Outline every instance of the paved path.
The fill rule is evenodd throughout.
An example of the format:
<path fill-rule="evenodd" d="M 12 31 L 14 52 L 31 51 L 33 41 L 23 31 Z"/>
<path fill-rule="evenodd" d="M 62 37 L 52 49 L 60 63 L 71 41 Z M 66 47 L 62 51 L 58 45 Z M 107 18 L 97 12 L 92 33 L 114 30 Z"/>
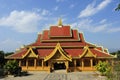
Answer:
<path fill-rule="evenodd" d="M 52 73 L 50 74 L 43 79 L 46 80 L 67 80 L 67 74 L 58 73 L 54 74 L 56 73 Z"/>
<path fill-rule="evenodd" d="M 98 76 L 96 73 L 97 72 L 74 72 L 68 73 L 62 72 L 64 73 L 60 72 L 62 73 L 56 72 L 52 73 L 42 72 L 29 72 L 29 75 L 25 76 L 17 77 L 7 77 L 0 79 L 1 80 L 106 80 L 105 77 Z"/>

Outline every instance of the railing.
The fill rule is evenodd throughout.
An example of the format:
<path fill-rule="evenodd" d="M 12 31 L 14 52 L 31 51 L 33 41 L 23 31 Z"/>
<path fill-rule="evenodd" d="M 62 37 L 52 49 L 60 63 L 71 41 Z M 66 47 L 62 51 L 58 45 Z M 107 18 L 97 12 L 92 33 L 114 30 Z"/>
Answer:
<path fill-rule="evenodd" d="M 25 67 L 27 66 L 22 66 L 22 71 L 50 71 L 50 67 L 37 67 L 31 66 Z"/>
<path fill-rule="evenodd" d="M 95 67 L 69 67 L 69 71 L 68 69 L 69 72 L 78 71 L 95 71 L 96 70 Z"/>

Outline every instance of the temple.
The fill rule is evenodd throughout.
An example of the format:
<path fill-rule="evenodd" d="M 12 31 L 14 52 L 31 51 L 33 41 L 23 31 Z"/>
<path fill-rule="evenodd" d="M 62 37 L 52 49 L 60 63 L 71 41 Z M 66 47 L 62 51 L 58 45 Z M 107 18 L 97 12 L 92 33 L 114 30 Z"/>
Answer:
<path fill-rule="evenodd" d="M 56 70 L 63 69 L 67 71 L 65 72 L 83 71 L 92 71 L 96 70 L 94 66 L 100 61 L 105 61 L 107 62 L 113 59 L 115 57 L 111 55 L 110 55 L 108 51 L 109 50 L 102 47 L 103 46 L 98 46 L 94 44 L 86 42 L 86 41 L 84 38 L 84 37 L 83 33 L 78 32 L 76 29 L 70 29 L 72 28 L 68 25 L 63 25 L 62 22 L 61 18 L 58 22 L 58 25 L 54 26 L 50 26 L 49 30 L 45 30 L 41 33 L 39 33 L 36 41 L 35 42 L 28 45 L 26 45 L 22 47 L 13 54 L 9 56 L 8 55 L 5 59 L 9 61 L 10 60 L 14 60 L 18 61 L 19 65 L 20 66 L 21 66 L 23 71 L 46 71 L 51 72 Z"/>

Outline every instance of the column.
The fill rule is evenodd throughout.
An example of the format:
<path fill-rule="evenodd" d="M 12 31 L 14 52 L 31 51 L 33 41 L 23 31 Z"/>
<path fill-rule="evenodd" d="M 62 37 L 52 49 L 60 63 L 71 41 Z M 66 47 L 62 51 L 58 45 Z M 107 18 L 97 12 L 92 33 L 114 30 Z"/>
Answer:
<path fill-rule="evenodd" d="M 66 72 L 68 72 L 68 65 L 69 63 L 67 62 L 69 61 L 65 62 L 66 68 Z"/>
<path fill-rule="evenodd" d="M 28 59 L 26 59 L 26 66 L 28 69 Z"/>
<path fill-rule="evenodd" d="M 82 58 L 82 71 L 84 67 L 84 60 Z"/>
<path fill-rule="evenodd" d="M 98 63 L 98 59 L 95 59 L 95 65 L 99 64 Z"/>
<path fill-rule="evenodd" d="M 36 59 L 34 59 L 34 66 L 36 69 Z"/>
<path fill-rule="evenodd" d="M 101 61 L 99 58 L 98 63 Z"/>
<path fill-rule="evenodd" d="M 93 67 L 93 59 L 90 59 L 91 67 L 92 69 Z"/>
<path fill-rule="evenodd" d="M 112 66 L 114 66 L 114 60 L 112 58 Z"/>
<path fill-rule="evenodd" d="M 114 61 L 113 58 L 111 64 L 112 62 L 111 66 L 112 64 L 112 73 L 113 71 L 114 65 Z"/>
<path fill-rule="evenodd" d="M 52 62 L 50 61 L 48 61 L 48 67 L 50 73 L 52 70 Z"/>
<path fill-rule="evenodd" d="M 44 61 L 42 59 L 42 68 L 44 68 Z"/>
<path fill-rule="evenodd" d="M 108 60 L 106 60 L 106 63 L 108 63 Z"/>
<path fill-rule="evenodd" d="M 76 60 L 74 60 L 74 68 L 76 72 Z"/>
<path fill-rule="evenodd" d="M 19 60 L 19 66 L 21 66 L 21 60 Z"/>

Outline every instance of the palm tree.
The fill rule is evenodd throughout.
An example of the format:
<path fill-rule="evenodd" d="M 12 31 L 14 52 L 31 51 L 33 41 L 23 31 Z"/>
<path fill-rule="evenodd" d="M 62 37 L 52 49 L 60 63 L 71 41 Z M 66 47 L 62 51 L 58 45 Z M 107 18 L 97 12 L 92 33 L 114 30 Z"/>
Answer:
<path fill-rule="evenodd" d="M 116 7 L 115 11 L 119 11 L 120 9 L 120 4 L 119 2 L 117 9 Z"/>

